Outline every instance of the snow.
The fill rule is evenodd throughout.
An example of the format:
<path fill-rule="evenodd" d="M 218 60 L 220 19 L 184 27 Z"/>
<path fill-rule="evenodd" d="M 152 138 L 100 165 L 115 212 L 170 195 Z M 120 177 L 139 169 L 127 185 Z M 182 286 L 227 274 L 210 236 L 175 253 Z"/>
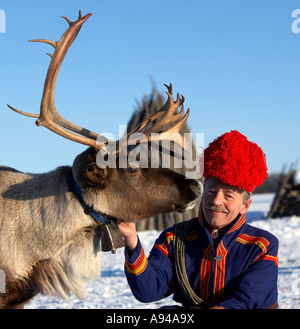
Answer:
<path fill-rule="evenodd" d="M 127 283 L 124 271 L 124 249 L 117 249 L 117 254 L 105 253 L 102 254 L 102 266 L 101 275 L 94 281 L 87 282 L 86 289 L 86 300 L 82 301 L 75 296 L 71 294 L 69 302 L 54 297 L 38 295 L 29 303 L 24 307 L 28 309 L 138 309 L 156 309 L 164 305 L 171 305 L 175 304 L 170 297 L 158 302 L 144 304 L 137 301 L 132 295 Z M 264 194 L 260 195 L 253 195 L 253 201 L 247 215 L 247 220 L 249 224 L 267 230 L 276 236 L 279 240 L 279 279 L 278 277 L 279 308 L 295 308 L 300 309 L 300 261 L 299 257 L 300 245 L 300 217 L 295 216 L 278 219 L 267 219 L 266 217 L 274 196 L 273 194 Z M 146 253 L 149 253 L 159 232 L 155 231 L 147 231 L 143 232 L 138 232 Z"/>
<path fill-rule="evenodd" d="M 300 184 L 300 170 L 298 170 L 294 172 L 293 175 L 293 182 L 295 185 Z"/>

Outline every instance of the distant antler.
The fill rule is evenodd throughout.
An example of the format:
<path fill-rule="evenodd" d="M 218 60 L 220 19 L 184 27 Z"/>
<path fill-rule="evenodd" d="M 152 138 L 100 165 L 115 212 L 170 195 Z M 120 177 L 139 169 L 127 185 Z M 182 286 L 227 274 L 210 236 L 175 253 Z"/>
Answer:
<path fill-rule="evenodd" d="M 83 24 L 92 14 L 88 14 L 83 17 L 80 10 L 79 12 L 79 17 L 75 22 L 71 22 L 67 17 L 61 16 L 68 22 L 69 27 L 58 42 L 54 42 L 50 40 L 42 39 L 30 40 L 30 42 L 41 42 L 49 44 L 55 48 L 54 54 L 47 54 L 52 58 L 50 63 L 45 81 L 43 94 L 41 102 L 40 114 L 33 114 L 24 112 L 16 109 L 9 105 L 9 108 L 20 114 L 31 117 L 37 118 L 36 125 L 39 126 L 43 126 L 61 136 L 68 139 L 85 145 L 92 146 L 99 149 L 103 147 L 106 143 L 98 142 L 104 140 L 105 142 L 106 138 L 82 127 L 76 125 L 68 121 L 59 115 L 55 107 L 55 86 L 58 73 L 65 56 L 68 50 L 76 38 Z M 73 133 L 67 130 L 73 131 Z"/>
<path fill-rule="evenodd" d="M 187 146 L 184 142 L 184 137 L 180 134 L 180 130 L 186 122 L 189 115 L 189 108 L 184 116 L 184 98 L 181 94 L 181 98 L 177 92 L 177 98 L 175 102 L 173 100 L 173 91 L 172 84 L 169 85 L 171 86 L 165 85 L 169 91 L 165 93 L 169 96 L 165 104 L 160 110 L 152 115 L 146 119 L 134 129 L 126 135 L 126 140 L 130 136 L 135 133 L 142 133 L 146 136 L 146 140 L 140 140 L 141 143 L 144 142 L 164 140 L 167 140 L 175 142 L 183 148 L 188 150 Z M 161 130 L 163 126 L 167 125 L 172 124 L 169 128 L 165 130 Z M 182 106 L 180 112 L 176 114 L 176 112 L 180 106 Z M 160 120 L 153 125 L 150 124 L 153 122 L 158 119 Z"/>

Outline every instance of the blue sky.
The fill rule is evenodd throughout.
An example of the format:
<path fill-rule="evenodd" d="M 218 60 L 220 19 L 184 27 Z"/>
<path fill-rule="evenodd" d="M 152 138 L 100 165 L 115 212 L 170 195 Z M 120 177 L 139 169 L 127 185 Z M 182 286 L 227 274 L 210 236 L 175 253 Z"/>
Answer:
<path fill-rule="evenodd" d="M 204 133 L 205 146 L 215 138 L 225 132 L 236 129 L 261 146 L 266 154 L 269 172 L 280 172 L 283 164 L 297 161 L 300 157 L 300 35 L 292 32 L 291 25 L 295 19 L 291 16 L 294 9 L 300 8 L 300 1 L 259 0 L 244 1 L 160 0 L 145 1 L 107 0 L 64 0 L 40 1 L 2 0 L 0 6 L 6 17 L 6 33 L 0 34 L 0 164 L 31 172 L 45 172 L 62 165 L 71 165 L 74 158 L 86 147 L 63 139 L 42 127 L 36 127 L 33 119 L 20 116 L 6 108 L 7 103 L 25 111 L 38 113 L 44 80 L 50 59 L 45 53 L 52 51 L 52 47 L 44 44 L 28 43 L 28 39 L 45 38 L 57 41 L 68 26 L 60 16 L 68 16 L 72 21 L 77 18 L 79 8 L 85 14 L 90 12 L 94 15 L 86 22 L 64 61 L 58 78 L 56 92 L 56 107 L 63 116 L 73 122 L 100 133 L 109 132 L 119 137 L 119 124 L 126 124 L 132 114 L 138 100 L 151 91 L 150 75 L 160 91 L 165 91 L 163 84 L 172 82 L 175 91 L 184 95 L 191 112 L 188 122 L 193 133 Z"/>

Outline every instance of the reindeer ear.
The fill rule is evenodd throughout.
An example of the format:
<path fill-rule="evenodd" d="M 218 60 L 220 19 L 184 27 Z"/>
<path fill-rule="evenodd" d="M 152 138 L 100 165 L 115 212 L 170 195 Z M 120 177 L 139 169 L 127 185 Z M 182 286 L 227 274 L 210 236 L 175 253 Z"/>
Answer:
<path fill-rule="evenodd" d="M 104 189 L 107 185 L 107 182 L 108 172 L 107 168 L 101 169 L 103 168 L 99 168 L 95 162 L 90 164 L 89 164 L 86 170 L 85 175 L 86 178 L 89 184 L 96 187 Z"/>
<path fill-rule="evenodd" d="M 107 184 L 108 172 L 108 168 L 99 168 L 96 161 L 97 151 L 93 148 L 88 148 L 87 150 L 77 156 L 73 164 L 72 170 L 75 178 L 82 188 L 91 187 L 101 188 L 105 188 Z"/>

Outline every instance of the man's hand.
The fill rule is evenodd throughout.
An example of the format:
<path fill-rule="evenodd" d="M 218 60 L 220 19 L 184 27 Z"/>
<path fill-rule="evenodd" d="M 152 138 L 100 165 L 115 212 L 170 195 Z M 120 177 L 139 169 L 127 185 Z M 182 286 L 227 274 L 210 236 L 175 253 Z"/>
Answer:
<path fill-rule="evenodd" d="M 118 219 L 117 222 L 121 235 L 123 236 L 124 242 L 128 249 L 132 252 L 136 248 L 138 243 L 138 239 L 136 230 L 135 223 L 133 222 L 127 222 L 122 219 Z"/>

